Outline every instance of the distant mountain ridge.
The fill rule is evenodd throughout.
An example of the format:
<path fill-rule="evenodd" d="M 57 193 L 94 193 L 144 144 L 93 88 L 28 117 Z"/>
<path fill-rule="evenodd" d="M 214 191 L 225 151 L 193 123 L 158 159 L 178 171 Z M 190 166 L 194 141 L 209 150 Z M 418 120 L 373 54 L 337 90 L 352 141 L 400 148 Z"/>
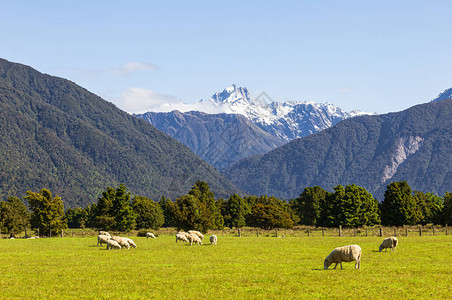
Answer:
<path fill-rule="evenodd" d="M 220 92 L 216 93 L 207 100 L 201 100 L 197 103 L 212 106 L 227 113 L 234 113 L 243 115 L 267 132 L 285 141 L 289 141 L 295 138 L 303 137 L 330 127 L 342 120 L 356 116 L 372 114 L 354 110 L 350 112 L 346 112 L 339 108 L 329 103 L 323 103 L 290 101 L 282 102 L 272 101 L 265 93 L 253 99 L 247 89 L 233 85 Z"/>
<path fill-rule="evenodd" d="M 381 201 L 387 184 L 391 182 L 406 180 L 413 189 L 443 195 L 447 191 L 452 191 L 452 128 L 452 100 L 442 100 L 442 101 L 418 105 L 400 112 L 373 116 L 362 116 L 345 120 L 330 128 L 304 138 L 296 139 L 267 153 L 244 159 L 225 171 L 226 175 L 243 190 L 251 194 L 258 193 L 272 195 L 283 198 L 295 198 L 307 187 L 319 185 L 331 191 L 335 185 L 356 184 L 365 188 Z"/>
<path fill-rule="evenodd" d="M 143 114 L 136 114 L 137 117 L 144 119 L 162 131 L 188 146 L 198 155 L 220 170 L 224 170 L 243 158 L 258 154 L 265 153 L 293 139 L 309 135 L 330 127 L 344 119 L 367 114 L 356 110 L 348 113 L 333 105 L 328 103 L 321 104 L 312 102 L 303 102 L 291 101 L 282 103 L 269 101 L 268 97 L 264 94 L 256 98 L 251 97 L 247 88 L 232 85 L 221 92 L 217 92 L 207 100 L 201 100 L 196 103 L 195 107 L 209 112 L 218 111 L 223 113 L 214 114 L 197 111 L 148 112 Z"/>
<path fill-rule="evenodd" d="M 53 194 L 61 197 L 66 207 L 83 206 L 96 201 L 107 186 L 115 186 L 122 182 L 127 186 L 131 193 L 150 197 L 157 201 L 163 194 L 173 198 L 184 194 L 192 187 L 196 180 L 203 180 L 208 182 L 215 194 L 224 197 L 239 190 L 214 168 L 198 157 L 187 147 L 145 122 L 122 111 L 112 104 L 67 80 L 40 73 L 30 67 L 0 59 L 0 162 L 0 197 L 16 196 L 22 197 L 27 190 L 38 191 L 42 188 L 49 188 Z"/>
<path fill-rule="evenodd" d="M 283 144 L 283 141 L 271 135 L 255 125 L 244 116 L 237 114 L 209 114 L 194 111 L 183 113 L 177 111 L 166 113 L 159 113 L 151 112 L 135 115 L 149 122 L 157 128 L 191 148 L 200 157 L 220 170 L 226 169 L 236 162 L 246 157 L 261 153 L 265 153 Z"/>
<path fill-rule="evenodd" d="M 437 102 L 449 99 L 452 99 L 452 88 L 450 88 L 439 94 L 439 96 L 430 102 Z"/>

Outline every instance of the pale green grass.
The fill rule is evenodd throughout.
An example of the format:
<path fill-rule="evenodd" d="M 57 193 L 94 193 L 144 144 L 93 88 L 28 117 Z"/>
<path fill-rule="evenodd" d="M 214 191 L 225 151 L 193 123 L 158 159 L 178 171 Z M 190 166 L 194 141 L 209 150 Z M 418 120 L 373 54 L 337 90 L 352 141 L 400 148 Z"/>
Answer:
<path fill-rule="evenodd" d="M 66 298 L 141 299 L 151 298 L 182 299 L 307 298 L 351 298 L 384 299 L 396 297 L 406 299 L 450 299 L 452 292 L 452 236 L 399 237 L 400 244 L 396 252 L 377 252 L 382 237 L 288 237 L 284 238 L 264 237 L 219 237 L 218 246 L 209 246 L 207 235 L 203 246 L 190 246 L 175 242 L 174 237 L 160 237 L 155 240 L 135 237 L 138 249 L 105 251 L 105 247 L 96 247 L 97 238 L 60 238 L 29 240 L 0 240 L 0 298 L 19 299 L 62 299 Z M 358 243 L 363 249 L 362 270 L 354 270 L 354 263 L 343 263 L 344 270 L 323 270 L 323 260 L 334 247 Z"/>

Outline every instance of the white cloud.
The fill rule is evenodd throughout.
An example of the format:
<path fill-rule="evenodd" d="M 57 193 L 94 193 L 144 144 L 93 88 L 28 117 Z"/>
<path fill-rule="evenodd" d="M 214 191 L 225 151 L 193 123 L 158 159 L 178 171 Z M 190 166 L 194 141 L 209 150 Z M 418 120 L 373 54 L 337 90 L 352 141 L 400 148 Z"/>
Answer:
<path fill-rule="evenodd" d="M 343 87 L 339 89 L 339 93 L 345 94 L 350 93 L 354 90 L 353 89 L 352 87 Z"/>
<path fill-rule="evenodd" d="M 136 71 L 145 70 L 156 70 L 157 68 L 155 65 L 147 63 L 133 62 L 127 62 L 120 68 L 112 70 L 114 74 L 124 75 L 128 75 Z"/>
<path fill-rule="evenodd" d="M 132 87 L 123 92 L 115 103 L 118 103 L 118 107 L 130 113 L 143 113 L 151 111 L 154 112 L 168 112 L 176 110 L 183 112 L 194 111 L 194 110 L 212 114 L 221 113 L 232 113 L 228 105 L 217 106 L 215 103 L 208 101 L 197 102 L 192 104 L 188 104 L 183 102 L 175 96 L 160 93 L 150 90 L 136 87 Z"/>

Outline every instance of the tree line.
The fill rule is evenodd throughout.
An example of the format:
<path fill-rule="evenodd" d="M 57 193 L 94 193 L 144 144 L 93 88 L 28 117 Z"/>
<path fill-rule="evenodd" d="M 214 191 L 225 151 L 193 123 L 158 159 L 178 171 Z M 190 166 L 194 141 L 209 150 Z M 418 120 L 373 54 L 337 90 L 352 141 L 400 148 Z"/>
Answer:
<path fill-rule="evenodd" d="M 53 197 L 49 190 L 43 189 L 39 192 L 28 191 L 24 199 L 28 201 L 28 208 L 18 197 L 10 197 L 5 201 L 0 201 L 0 226 L 2 233 L 19 234 L 29 228 L 37 229 L 43 235 L 49 235 L 51 231 L 56 234 L 67 228 L 92 228 L 125 232 L 135 229 L 152 229 L 157 230 L 162 227 L 174 227 L 185 230 L 195 229 L 205 233 L 210 229 L 253 227 L 265 229 L 282 228 L 291 228 L 295 225 L 334 227 L 340 225 L 347 227 L 373 226 L 379 224 L 387 226 L 396 226 L 432 223 L 437 224 L 452 224 L 452 193 L 447 193 L 442 197 L 418 191 L 413 192 L 406 181 L 394 182 L 388 185 L 383 200 L 380 204 L 366 189 L 353 184 L 345 186 L 339 185 L 334 188 L 334 192 L 329 192 L 318 186 L 306 187 L 299 197 L 286 201 L 270 196 L 241 196 L 234 194 L 227 199 L 216 198 L 205 181 L 197 181 L 188 193 L 178 198 L 174 201 L 164 196 L 158 202 L 136 194 L 133 198 L 124 183 L 115 188 L 107 187 L 98 201 L 83 208 L 70 208 L 65 211 L 62 199 L 58 196 Z"/>

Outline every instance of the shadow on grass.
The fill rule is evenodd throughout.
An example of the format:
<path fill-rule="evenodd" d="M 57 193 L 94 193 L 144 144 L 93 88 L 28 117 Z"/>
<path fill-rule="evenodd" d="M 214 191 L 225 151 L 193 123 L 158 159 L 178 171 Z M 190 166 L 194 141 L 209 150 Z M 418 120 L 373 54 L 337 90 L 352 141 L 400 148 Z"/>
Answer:
<path fill-rule="evenodd" d="M 314 269 L 311 270 L 315 271 L 324 271 L 324 269 L 322 268 L 318 268 Z"/>

